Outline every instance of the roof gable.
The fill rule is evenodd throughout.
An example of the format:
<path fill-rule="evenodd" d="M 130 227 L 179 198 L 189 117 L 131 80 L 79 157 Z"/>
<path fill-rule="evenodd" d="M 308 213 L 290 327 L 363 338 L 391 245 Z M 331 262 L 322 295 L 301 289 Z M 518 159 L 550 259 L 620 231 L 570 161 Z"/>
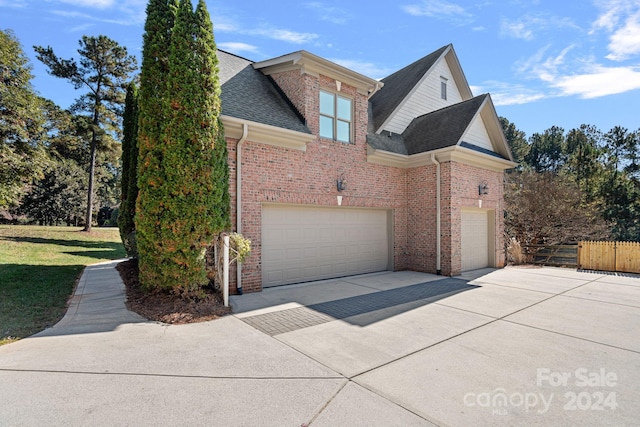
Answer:
<path fill-rule="evenodd" d="M 418 155 L 460 147 L 478 153 L 501 159 L 508 164 L 512 164 L 513 158 L 507 142 L 502 131 L 496 112 L 489 94 L 484 94 L 418 117 L 410 124 L 402 135 L 384 132 L 377 134 L 370 132 L 367 136 L 367 142 L 373 152 L 379 152 L 381 157 L 390 156 L 405 156 L 409 159 Z"/>
<path fill-rule="evenodd" d="M 470 125 L 476 114 L 488 95 L 482 95 L 471 99 L 458 103 L 424 115 L 417 118 L 409 125 L 403 135 L 408 154 L 415 154 L 425 152 L 456 145 L 460 142 L 463 135 Z"/>
<path fill-rule="evenodd" d="M 424 92 L 423 84 L 427 78 L 438 79 L 440 77 L 431 75 L 437 69 L 449 70 L 445 73 L 450 74 L 456 95 L 449 103 L 470 99 L 472 94 L 451 43 L 437 50 L 391 75 L 382 80 L 384 87 L 377 92 L 371 99 L 371 103 L 373 110 L 373 123 L 375 132 L 380 133 L 398 115 L 397 123 L 391 126 L 395 132 L 403 131 L 413 118 L 430 112 L 442 107 L 441 102 L 430 106 L 417 100 L 416 105 L 411 105 L 408 109 L 416 111 L 405 111 L 401 112 L 414 96 L 422 97 L 429 96 L 434 97 L 439 96 L 439 79 L 436 84 L 438 85 L 437 94 L 433 94 L 433 89 L 429 92 Z"/>

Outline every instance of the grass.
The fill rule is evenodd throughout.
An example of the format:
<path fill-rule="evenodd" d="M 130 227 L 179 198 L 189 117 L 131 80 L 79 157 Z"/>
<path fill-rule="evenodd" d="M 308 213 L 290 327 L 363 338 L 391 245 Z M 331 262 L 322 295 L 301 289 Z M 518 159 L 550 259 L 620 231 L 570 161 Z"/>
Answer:
<path fill-rule="evenodd" d="M 80 228 L 65 227 L 11 226 L 0 225 L 0 345 L 6 344 L 38 332 L 57 323 L 65 313 L 67 302 L 84 267 L 98 262 L 122 258 L 126 256 L 117 228 L 96 228 L 90 233 L 82 232 Z"/>

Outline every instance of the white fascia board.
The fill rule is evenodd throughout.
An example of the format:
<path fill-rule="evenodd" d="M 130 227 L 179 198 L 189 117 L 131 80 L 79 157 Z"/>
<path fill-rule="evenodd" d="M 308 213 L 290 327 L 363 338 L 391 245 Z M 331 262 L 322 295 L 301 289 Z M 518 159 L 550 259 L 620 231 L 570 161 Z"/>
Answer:
<path fill-rule="evenodd" d="M 408 155 L 405 155 L 377 149 L 374 148 L 367 144 L 367 162 L 400 168 L 408 168 Z"/>
<path fill-rule="evenodd" d="M 294 69 L 299 69 L 304 73 L 316 76 L 321 74 L 347 84 L 356 88 L 359 93 L 368 96 L 383 86 L 382 82 L 376 80 L 356 72 L 345 67 L 303 50 L 276 58 L 260 62 L 254 63 L 253 67 L 268 75 L 275 73 L 287 71 Z"/>
<path fill-rule="evenodd" d="M 514 161 L 504 159 L 461 146 L 455 146 L 433 151 L 439 161 L 453 161 L 484 169 L 500 172 L 513 168 L 517 165 Z"/>
<path fill-rule="evenodd" d="M 307 144 L 316 140 L 315 135 L 305 133 L 245 120 L 223 115 L 221 119 L 224 127 L 225 137 L 239 139 L 242 135 L 243 124 L 248 124 L 248 129 L 247 140 L 254 142 L 285 148 L 306 151 Z"/>
<path fill-rule="evenodd" d="M 463 100 L 471 99 L 473 96 L 471 90 L 454 48 L 451 44 L 450 47 L 447 51 L 445 55 L 446 60 L 449 67 L 456 83 L 457 88 L 461 95 Z"/>
<path fill-rule="evenodd" d="M 496 111 L 490 95 L 489 93 L 480 111 L 487 130 L 493 142 L 494 138 L 498 144 L 497 151 L 502 155 L 513 161 L 513 156 L 511 150 L 504 134 Z"/>
<path fill-rule="evenodd" d="M 431 154 L 435 154 L 437 162 L 442 162 L 453 161 L 484 169 L 500 172 L 515 167 L 516 163 L 503 159 L 463 147 L 458 146 L 450 147 L 412 155 L 404 155 L 381 150 L 368 146 L 367 149 L 367 161 L 373 163 L 406 169 L 432 164 Z"/>

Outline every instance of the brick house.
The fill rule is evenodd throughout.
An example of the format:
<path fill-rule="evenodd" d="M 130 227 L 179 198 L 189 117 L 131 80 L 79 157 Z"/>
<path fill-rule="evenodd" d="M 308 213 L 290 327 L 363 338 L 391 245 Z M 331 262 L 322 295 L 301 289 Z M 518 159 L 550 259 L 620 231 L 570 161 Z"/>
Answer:
<path fill-rule="evenodd" d="M 503 236 L 503 171 L 515 166 L 489 94 L 473 97 L 452 45 L 447 45 L 389 76 L 379 82 L 303 50 L 256 63 L 219 50 L 218 54 L 221 86 L 222 116 L 229 153 L 231 208 L 234 229 L 252 240 L 252 255 L 232 276 L 231 291 L 259 291 L 264 287 L 388 270 L 410 270 L 451 275 L 482 267 L 502 267 L 505 263 Z"/>

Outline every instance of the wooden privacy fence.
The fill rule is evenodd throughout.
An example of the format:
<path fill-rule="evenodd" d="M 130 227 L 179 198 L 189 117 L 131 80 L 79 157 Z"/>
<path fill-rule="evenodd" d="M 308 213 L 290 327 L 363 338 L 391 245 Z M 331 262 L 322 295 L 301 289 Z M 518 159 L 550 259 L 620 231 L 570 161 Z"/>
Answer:
<path fill-rule="evenodd" d="M 636 273 L 640 273 L 640 242 L 617 242 L 595 241 L 580 241 L 578 247 L 578 268 L 582 269 L 619 272 Z"/>
<path fill-rule="evenodd" d="M 523 248 L 528 257 L 529 262 L 531 262 L 536 265 L 540 265 L 566 267 L 577 267 L 578 263 L 577 252 L 577 245 L 523 245 Z"/>

